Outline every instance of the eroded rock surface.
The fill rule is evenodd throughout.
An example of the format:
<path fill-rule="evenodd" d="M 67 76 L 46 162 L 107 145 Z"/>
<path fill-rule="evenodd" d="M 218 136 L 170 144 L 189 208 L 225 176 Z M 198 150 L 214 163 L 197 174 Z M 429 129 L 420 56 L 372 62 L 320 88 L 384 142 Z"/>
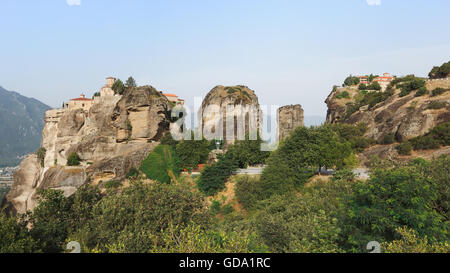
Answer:
<path fill-rule="evenodd" d="M 304 127 L 304 111 L 301 105 L 292 105 L 288 106 L 281 107 L 278 111 L 278 140 L 282 140 L 289 136 L 297 127 Z"/>
<path fill-rule="evenodd" d="M 10 192 L 7 197 L 7 204 L 11 211 L 22 213 L 34 209 L 37 203 L 36 190 L 41 189 L 53 189 L 62 190 L 66 196 L 70 196 L 80 187 L 98 177 L 108 177 L 108 179 L 123 179 L 131 167 L 139 167 L 140 163 L 154 148 L 164 133 L 170 126 L 170 120 L 168 116 L 171 106 L 167 98 L 151 86 L 144 86 L 126 90 L 123 96 L 109 96 L 98 99 L 88 112 L 81 109 L 72 110 L 66 109 L 49 110 L 46 114 L 42 145 L 46 150 L 43 168 L 35 155 L 30 155 L 22 163 L 14 178 L 14 183 Z M 67 166 L 67 158 L 73 152 L 77 153 L 82 161 L 80 166 L 74 167 Z"/>

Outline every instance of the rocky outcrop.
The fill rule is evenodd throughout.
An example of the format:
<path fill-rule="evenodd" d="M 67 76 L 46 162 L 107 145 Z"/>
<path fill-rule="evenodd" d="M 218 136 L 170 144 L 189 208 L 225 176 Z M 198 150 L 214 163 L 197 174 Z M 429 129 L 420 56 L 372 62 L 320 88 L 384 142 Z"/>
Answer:
<path fill-rule="evenodd" d="M 199 114 L 199 120 L 204 136 L 208 139 L 226 139 L 228 143 L 232 143 L 237 139 L 244 139 L 247 133 L 256 138 L 257 132 L 261 130 L 262 116 L 258 99 L 254 91 L 245 86 L 232 86 L 228 87 L 222 86 L 215 86 L 207 95 L 203 101 Z"/>
<path fill-rule="evenodd" d="M 7 204 L 7 210 L 16 213 L 24 214 L 28 210 L 34 208 L 36 205 L 35 199 L 34 197 L 39 184 L 42 171 L 42 169 L 38 161 L 37 156 L 33 154 L 29 156 L 21 163 L 18 171 L 14 175 L 14 182 L 13 186 L 10 191 L 6 196 Z"/>
<path fill-rule="evenodd" d="M 326 101 L 328 108 L 327 123 L 336 123 L 341 122 L 353 124 L 360 123 L 367 123 L 368 129 L 365 136 L 379 141 L 389 134 L 395 135 L 396 139 L 400 141 L 404 141 L 427 133 L 433 128 L 442 123 L 450 121 L 450 116 L 448 108 L 450 104 L 450 91 L 438 96 L 423 95 L 425 96 L 415 97 L 416 92 L 412 92 L 408 95 L 403 97 L 399 96 L 400 90 L 394 89 L 392 95 L 386 97 L 386 99 L 371 107 L 367 104 L 358 109 L 354 109 L 357 101 L 361 99 L 361 92 L 355 87 L 349 87 L 345 88 L 337 88 L 330 94 Z M 429 91 L 439 88 L 450 90 L 450 79 L 440 79 L 438 80 L 427 80 L 426 86 Z M 435 105 L 437 102 L 448 106 L 438 109 L 432 109 L 431 105 Z M 338 95 L 345 91 L 349 94 L 349 98 L 338 98 Z"/>
<path fill-rule="evenodd" d="M 7 197 L 7 202 L 11 210 L 19 213 L 23 213 L 28 210 L 33 210 L 36 205 L 36 190 L 41 189 L 55 189 L 62 190 L 66 196 L 70 196 L 81 186 L 100 177 L 107 177 L 111 179 L 123 179 L 130 167 L 139 167 L 140 163 L 152 151 L 163 134 L 170 126 L 169 114 L 171 106 L 167 98 L 151 86 L 145 86 L 126 90 L 123 96 L 110 96 L 99 98 L 88 112 L 81 109 L 72 110 L 66 109 L 49 110 L 46 114 L 42 145 L 46 150 L 44 162 L 44 167 L 41 167 L 35 155 L 31 155 L 23 162 L 15 175 L 14 182 L 10 193 Z M 67 167 L 67 157 L 73 152 L 77 153 L 82 161 L 80 167 Z"/>
<path fill-rule="evenodd" d="M 289 106 L 285 106 L 278 109 L 278 113 L 277 117 L 278 123 L 278 140 L 282 140 L 289 136 L 293 130 L 294 130 L 298 127 L 304 127 L 304 111 L 301 105 L 291 105 Z"/>

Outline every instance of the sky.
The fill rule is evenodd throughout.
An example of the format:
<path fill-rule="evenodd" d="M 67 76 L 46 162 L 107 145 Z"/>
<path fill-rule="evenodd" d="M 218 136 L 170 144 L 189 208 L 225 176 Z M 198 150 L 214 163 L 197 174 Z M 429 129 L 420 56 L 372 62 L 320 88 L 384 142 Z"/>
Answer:
<path fill-rule="evenodd" d="M 125 80 L 132 75 L 139 85 L 151 85 L 161 91 L 177 94 L 191 104 L 196 96 L 204 96 L 216 85 L 245 85 L 255 91 L 262 105 L 280 105 L 301 104 L 308 116 L 317 115 L 325 117 L 327 108 L 324 102 L 334 85 L 341 85 L 347 75 L 391 73 L 400 76 L 410 74 L 426 76 L 433 66 L 450 61 L 450 1 L 445 0 L 264 0 L 31 0 L 0 0 L 0 86 L 37 99 L 53 107 L 60 107 L 62 103 L 83 93 L 90 97 L 104 85 L 106 77 L 113 76 Z"/>

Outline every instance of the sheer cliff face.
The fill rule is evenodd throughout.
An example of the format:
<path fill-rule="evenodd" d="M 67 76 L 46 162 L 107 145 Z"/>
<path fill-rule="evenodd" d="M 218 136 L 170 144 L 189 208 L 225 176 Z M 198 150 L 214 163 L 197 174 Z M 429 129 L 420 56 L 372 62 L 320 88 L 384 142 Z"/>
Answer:
<path fill-rule="evenodd" d="M 123 96 L 116 96 L 104 97 L 96 104 L 87 113 L 80 109 L 72 110 L 51 110 L 47 112 L 43 132 L 42 146 L 46 149 L 46 154 L 43 168 L 34 154 L 22 162 L 19 170 L 15 175 L 15 181 L 10 194 L 6 197 L 11 210 L 22 213 L 35 207 L 36 190 L 42 188 L 62 189 L 66 195 L 71 195 L 81 186 L 86 183 L 104 177 L 111 179 L 122 179 L 131 167 L 138 167 L 140 163 L 153 149 L 163 134 L 171 126 L 167 114 L 171 108 L 169 101 L 151 86 L 145 86 L 127 90 Z M 81 167 L 67 167 L 67 158 L 72 152 L 76 152 L 82 160 Z"/>
<path fill-rule="evenodd" d="M 423 95 L 425 96 L 415 97 L 416 92 L 412 92 L 408 95 L 403 97 L 399 96 L 400 90 L 394 88 L 394 94 L 383 101 L 369 108 L 368 105 L 363 106 L 351 115 L 351 109 L 352 105 L 358 98 L 360 91 L 355 87 L 349 87 L 345 88 L 339 88 L 331 93 L 326 101 L 328 107 L 327 122 L 332 123 L 342 122 L 353 124 L 364 122 L 368 125 L 368 130 L 365 136 L 378 140 L 382 140 L 384 136 L 391 134 L 395 135 L 397 139 L 402 141 L 426 134 L 433 128 L 442 123 L 450 121 L 450 114 L 448 107 L 450 104 L 450 92 L 445 92 L 441 95 L 437 96 Z M 436 88 L 450 89 L 450 79 L 441 79 L 437 80 L 428 80 L 426 84 L 427 90 L 433 90 Z M 430 105 L 438 103 L 447 103 L 447 107 L 443 107 L 439 109 L 431 109 Z M 336 97 L 344 91 L 348 91 L 350 98 L 338 98 Z"/>
<path fill-rule="evenodd" d="M 296 128 L 304 126 L 304 111 L 301 105 L 292 105 L 288 106 L 281 107 L 278 111 L 278 140 L 282 140 L 288 137 Z"/>
<path fill-rule="evenodd" d="M 233 143 L 238 137 L 243 139 L 247 133 L 255 137 L 257 132 L 261 131 L 262 121 L 262 114 L 259 103 L 254 91 L 245 86 L 235 86 L 229 87 L 221 86 L 217 86 L 209 92 L 203 101 L 202 106 L 199 112 L 199 121 L 202 125 L 203 135 L 208 139 L 226 139 L 228 143 Z"/>

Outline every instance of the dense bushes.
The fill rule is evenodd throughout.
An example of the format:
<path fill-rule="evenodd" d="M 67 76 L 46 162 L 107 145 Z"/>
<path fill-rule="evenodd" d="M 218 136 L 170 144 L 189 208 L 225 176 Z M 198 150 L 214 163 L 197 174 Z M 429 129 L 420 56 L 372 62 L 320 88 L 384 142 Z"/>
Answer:
<path fill-rule="evenodd" d="M 261 199 L 262 191 L 261 184 L 259 178 L 248 176 L 240 176 L 236 178 L 237 180 L 235 191 L 235 194 L 238 200 L 243 206 L 246 210 L 253 209 Z"/>
<path fill-rule="evenodd" d="M 443 94 L 447 91 L 445 89 L 441 88 L 437 88 L 433 90 L 432 93 L 433 98 L 434 96 L 438 96 Z"/>
<path fill-rule="evenodd" d="M 339 137 L 337 133 L 329 126 L 307 128 L 301 127 L 296 129 L 289 138 L 282 142 L 278 150 L 272 153 L 268 160 L 268 165 L 263 173 L 261 181 L 263 193 L 266 197 L 276 194 L 283 194 L 294 190 L 305 183 L 311 175 L 318 169 L 324 167 L 335 167 L 352 154 L 352 151 L 349 143 Z"/>
<path fill-rule="evenodd" d="M 365 243 L 375 240 L 380 242 L 391 241 L 397 238 L 396 229 L 405 226 L 412 228 L 422 236 L 427 236 L 433 241 L 449 240 L 448 226 L 443 215 L 436 211 L 434 205 L 438 200 L 439 187 L 436 180 L 426 176 L 415 164 L 411 166 L 384 170 L 376 170 L 369 181 L 357 184 L 349 208 L 349 226 L 353 229 L 349 233 L 348 242 L 354 242 L 356 247 L 360 247 Z"/>
<path fill-rule="evenodd" d="M 448 76 L 450 73 L 450 62 L 446 62 L 448 63 L 444 63 L 443 65 L 439 67 L 437 66 L 432 69 L 429 74 L 429 77 L 433 79 L 439 78 L 443 78 L 448 77 Z"/>
<path fill-rule="evenodd" d="M 429 92 L 425 86 L 421 88 L 416 92 L 415 97 L 418 97 L 423 96 L 429 93 Z"/>
<path fill-rule="evenodd" d="M 246 168 L 249 166 L 253 166 L 257 165 L 264 164 L 269 156 L 270 156 L 270 152 L 265 151 L 261 151 L 261 146 L 263 142 L 258 132 L 257 136 L 257 140 L 249 140 L 248 133 L 245 140 L 237 140 L 234 145 L 229 148 L 228 153 L 231 153 L 231 155 L 238 163 L 240 168 Z"/>
<path fill-rule="evenodd" d="M 409 142 L 406 142 L 399 144 L 396 148 L 399 154 L 402 155 L 410 155 L 413 149 L 413 147 L 411 143 Z"/>
<path fill-rule="evenodd" d="M 67 166 L 79 166 L 80 164 L 81 159 L 77 153 L 76 152 L 72 152 L 67 159 Z"/>
<path fill-rule="evenodd" d="M 400 95 L 400 97 L 403 97 L 410 94 L 412 91 L 421 89 L 421 88 L 425 87 L 426 81 L 423 79 L 412 76 L 407 76 L 409 77 L 405 77 L 405 78 L 402 82 L 397 85 L 398 88 L 399 86 L 401 90 Z"/>
<path fill-rule="evenodd" d="M 344 86 L 351 86 L 356 85 L 360 83 L 360 79 L 358 77 L 350 76 L 346 78 L 344 82 Z"/>
<path fill-rule="evenodd" d="M 185 140 L 178 143 L 176 147 L 176 153 L 180 159 L 183 168 L 196 168 L 198 164 L 203 164 L 207 162 L 210 149 L 209 150 L 210 143 L 205 139 L 197 141 L 198 140 Z"/>
<path fill-rule="evenodd" d="M 342 92 L 337 95 L 336 96 L 337 99 L 345 99 L 343 98 L 347 99 L 350 99 L 350 94 L 346 91 L 344 91 Z"/>
<path fill-rule="evenodd" d="M 450 145 L 450 121 L 439 125 L 434 128 L 427 134 L 423 136 L 417 137 L 410 140 L 409 141 L 415 149 L 413 150 L 418 150 L 425 149 L 423 150 L 432 149 L 436 149 L 442 146 Z"/>
<path fill-rule="evenodd" d="M 218 162 L 212 165 L 205 168 L 200 177 L 198 181 L 198 186 L 201 191 L 207 195 L 213 195 L 218 192 L 224 188 L 228 178 L 232 175 L 233 171 L 237 170 L 239 166 L 237 161 L 233 157 L 231 153 L 226 153 L 225 155 L 220 157 Z"/>
<path fill-rule="evenodd" d="M 154 149 L 154 150 L 141 164 L 140 169 L 148 178 L 154 180 L 164 183 L 169 183 L 174 180 L 178 177 L 181 171 L 181 164 L 179 159 L 177 155 L 170 146 L 166 145 L 160 145 Z"/>

